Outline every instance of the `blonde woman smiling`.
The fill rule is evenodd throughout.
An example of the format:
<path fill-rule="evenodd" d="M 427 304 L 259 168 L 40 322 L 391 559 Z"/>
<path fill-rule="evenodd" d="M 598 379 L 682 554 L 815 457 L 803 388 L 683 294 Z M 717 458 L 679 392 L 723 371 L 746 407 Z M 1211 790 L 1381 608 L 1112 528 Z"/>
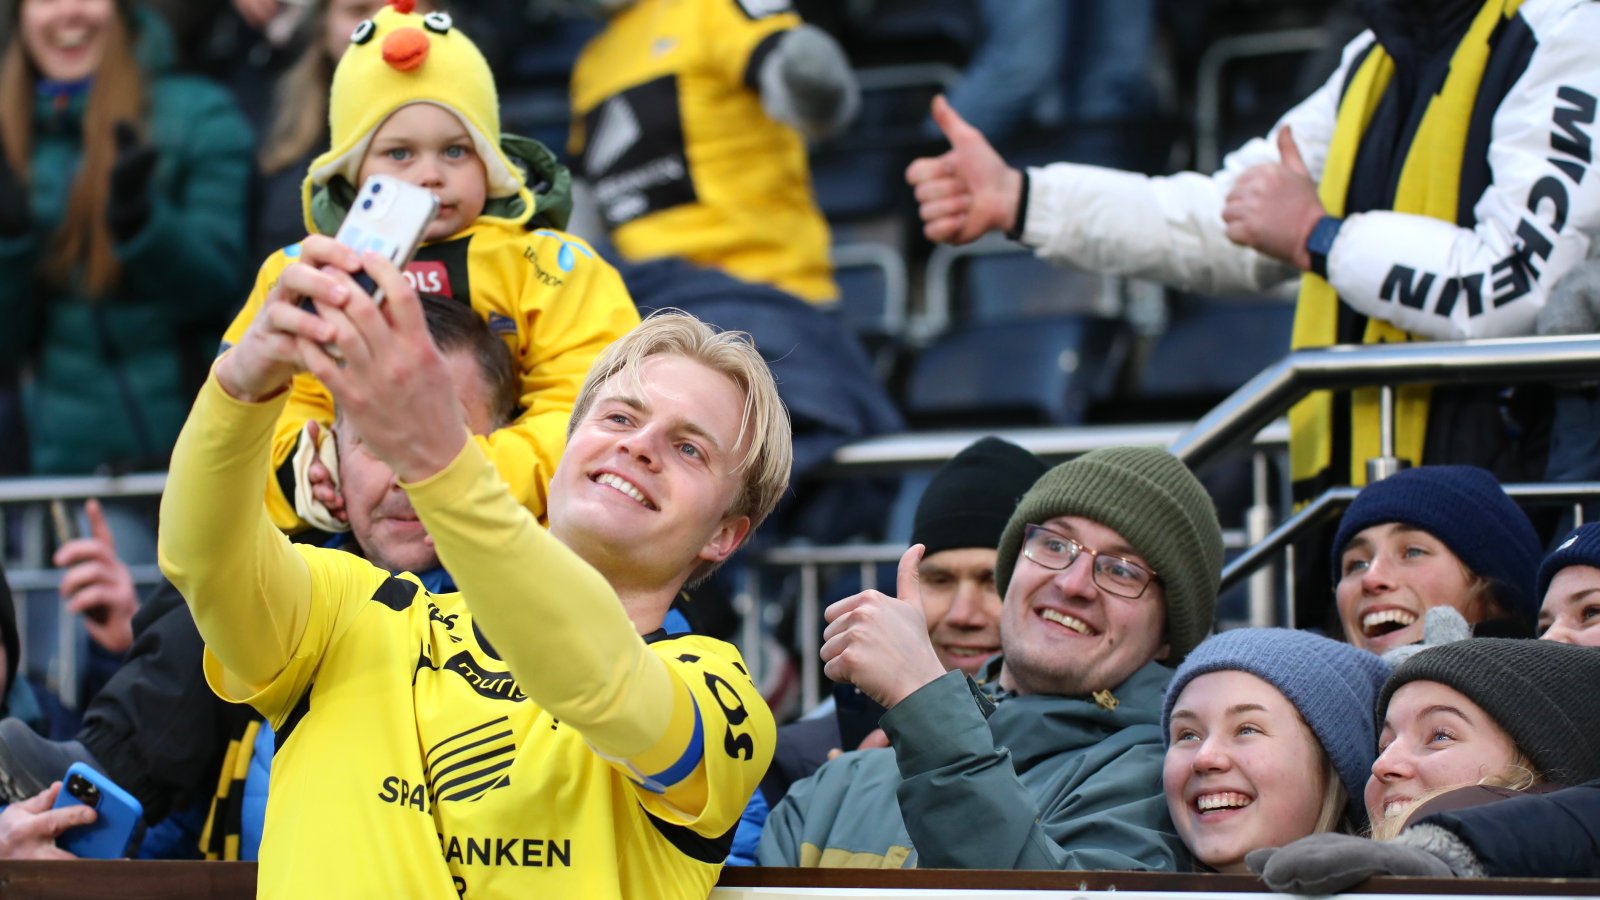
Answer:
<path fill-rule="evenodd" d="M 1311 633 L 1282 629 L 1239 629 L 1211 637 L 1194 650 L 1178 670 L 1168 689 L 1162 720 L 1168 743 L 1163 774 L 1168 808 L 1177 831 L 1199 867 L 1224 872 L 1243 872 L 1245 853 L 1258 848 L 1277 845 L 1315 833 L 1338 830 L 1353 832 L 1365 822 L 1360 797 L 1372 762 L 1374 743 L 1371 710 L 1389 668 L 1373 654 Z"/>
<path fill-rule="evenodd" d="M 1379 752 L 1364 794 L 1374 839 L 1390 839 L 1400 832 L 1417 806 L 1446 790 L 1479 783 L 1521 789 L 1545 782 L 1572 785 L 1600 778 L 1600 710 L 1593 702 L 1593 685 L 1600 682 L 1600 654 L 1591 649 L 1547 641 L 1485 638 L 1462 641 L 1423 650 L 1399 666 L 1384 687 L 1378 705 L 1380 721 Z"/>

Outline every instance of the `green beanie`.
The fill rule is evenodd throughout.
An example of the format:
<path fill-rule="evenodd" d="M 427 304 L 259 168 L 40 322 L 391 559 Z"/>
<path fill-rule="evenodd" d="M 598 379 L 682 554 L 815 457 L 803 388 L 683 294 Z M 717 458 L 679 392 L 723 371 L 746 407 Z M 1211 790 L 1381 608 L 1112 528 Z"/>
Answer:
<path fill-rule="evenodd" d="M 1222 536 L 1214 506 L 1203 486 L 1180 460 L 1162 448 L 1129 446 L 1098 449 L 1050 469 L 1024 495 L 1000 539 L 995 575 L 999 592 L 1004 598 L 1021 550 L 1025 526 L 1068 515 L 1086 518 L 1120 533 L 1158 575 L 1164 591 L 1170 653 L 1166 664 L 1177 665 L 1211 630 L 1223 559 Z"/>

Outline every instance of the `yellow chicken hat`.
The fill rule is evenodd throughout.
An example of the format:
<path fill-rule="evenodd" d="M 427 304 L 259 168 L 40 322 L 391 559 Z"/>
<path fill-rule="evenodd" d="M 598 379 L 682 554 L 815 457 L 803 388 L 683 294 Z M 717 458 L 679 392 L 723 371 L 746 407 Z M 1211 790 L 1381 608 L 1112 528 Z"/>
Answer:
<path fill-rule="evenodd" d="M 303 184 L 303 207 L 308 231 L 315 233 L 311 202 L 313 190 L 338 175 L 355 186 L 360 165 L 376 129 L 396 110 L 415 103 L 432 103 L 457 115 L 472 136 L 477 154 L 486 168 L 488 199 L 518 197 L 516 224 L 521 224 L 533 215 L 535 203 L 521 171 L 502 151 L 498 100 L 493 75 L 483 55 L 465 34 L 455 28 L 448 13 L 416 14 L 414 0 L 389 0 L 389 5 L 358 25 L 332 79 L 329 115 L 331 149 L 313 161 Z"/>

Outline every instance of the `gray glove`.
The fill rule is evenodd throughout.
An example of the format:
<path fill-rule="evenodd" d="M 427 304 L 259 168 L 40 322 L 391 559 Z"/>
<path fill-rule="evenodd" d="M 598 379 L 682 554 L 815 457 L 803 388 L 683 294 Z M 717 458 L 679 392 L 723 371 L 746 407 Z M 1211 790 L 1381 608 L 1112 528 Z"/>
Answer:
<path fill-rule="evenodd" d="M 1246 854 L 1246 865 L 1274 891 L 1299 894 L 1323 895 L 1341 892 L 1377 875 L 1449 878 L 1454 874 L 1448 864 L 1430 852 L 1398 842 L 1383 842 L 1330 832 L 1311 835 L 1281 848 L 1262 848 Z"/>
<path fill-rule="evenodd" d="M 1600 258 L 1593 257 L 1579 264 L 1558 280 L 1543 308 L 1539 311 L 1536 321 L 1536 334 L 1541 335 L 1564 335 L 1600 333 Z"/>
<path fill-rule="evenodd" d="M 789 31 L 764 62 L 758 75 L 763 107 L 771 118 L 796 128 L 809 138 L 823 138 L 843 128 L 855 118 L 860 102 L 859 85 L 844 53 L 831 36 L 814 26 L 802 24 Z"/>
<path fill-rule="evenodd" d="M 1423 639 L 1417 643 L 1393 648 L 1382 654 L 1382 659 L 1393 669 L 1411 656 L 1425 649 L 1470 638 L 1472 634 L 1471 627 L 1457 609 L 1447 606 L 1436 606 L 1425 611 Z"/>

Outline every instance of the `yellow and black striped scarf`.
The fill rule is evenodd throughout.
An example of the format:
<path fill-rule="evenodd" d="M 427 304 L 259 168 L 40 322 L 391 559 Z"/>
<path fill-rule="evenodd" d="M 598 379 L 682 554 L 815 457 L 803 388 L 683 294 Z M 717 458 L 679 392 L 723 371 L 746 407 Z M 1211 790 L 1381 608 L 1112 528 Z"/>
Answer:
<path fill-rule="evenodd" d="M 1501 25 L 1515 14 L 1522 0 L 1491 0 L 1482 6 L 1452 56 L 1449 72 L 1440 91 L 1432 97 L 1405 156 L 1392 210 L 1456 222 L 1463 157 L 1470 119 L 1490 55 L 1492 38 Z M 1350 392 L 1349 435 L 1335 434 L 1334 393 L 1327 391 L 1313 393 L 1290 410 L 1291 470 L 1296 486 L 1346 483 L 1339 472 L 1332 472 L 1335 444 L 1349 441 L 1349 485 L 1365 485 L 1365 461 L 1380 453 L 1379 389 L 1365 388 Z M 1374 45 L 1355 71 L 1340 102 L 1327 161 L 1318 191 L 1328 214 L 1342 217 L 1360 143 L 1394 74 L 1394 61 L 1380 45 Z M 1340 300 L 1330 283 L 1308 272 L 1302 278 L 1292 338 L 1292 349 L 1329 346 L 1336 343 Z M 1395 393 L 1395 455 L 1418 465 L 1422 460 L 1431 386 L 1404 386 Z M 1370 318 L 1363 337 L 1364 345 L 1420 339 L 1386 322 Z"/>
<path fill-rule="evenodd" d="M 200 847 L 207 860 L 239 860 L 243 797 L 246 780 L 253 755 L 255 743 L 262 721 L 259 717 L 241 722 L 237 733 L 230 738 L 218 779 L 218 785 L 200 840 Z"/>

